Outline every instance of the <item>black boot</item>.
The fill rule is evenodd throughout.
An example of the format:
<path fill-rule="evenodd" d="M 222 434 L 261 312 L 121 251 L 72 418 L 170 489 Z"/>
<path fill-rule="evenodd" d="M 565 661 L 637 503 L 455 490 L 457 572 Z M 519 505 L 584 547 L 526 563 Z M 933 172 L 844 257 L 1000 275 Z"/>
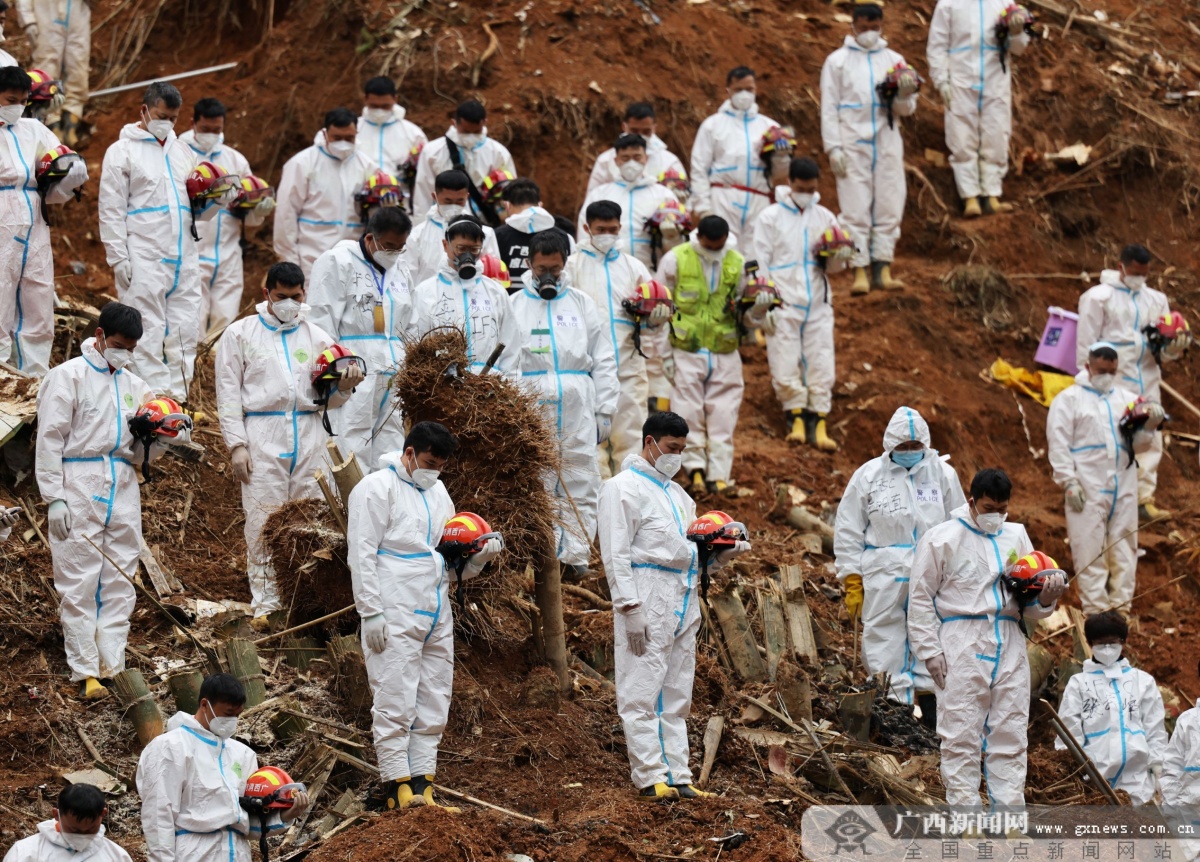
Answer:
<path fill-rule="evenodd" d="M 916 695 L 916 702 L 922 713 L 921 722 L 932 731 L 936 732 L 937 728 L 937 703 L 935 694 L 931 692 L 918 692 Z"/>

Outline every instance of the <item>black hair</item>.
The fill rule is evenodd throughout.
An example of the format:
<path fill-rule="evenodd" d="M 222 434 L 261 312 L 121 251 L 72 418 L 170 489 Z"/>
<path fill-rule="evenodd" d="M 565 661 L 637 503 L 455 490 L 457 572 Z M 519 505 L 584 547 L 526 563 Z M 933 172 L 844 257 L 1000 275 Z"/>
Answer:
<path fill-rule="evenodd" d="M 60 815 L 65 813 L 84 821 L 94 821 L 102 816 L 106 807 L 106 802 L 103 792 L 91 784 L 77 783 L 64 788 L 59 794 L 55 805 Z"/>
<path fill-rule="evenodd" d="M 614 151 L 619 152 L 622 150 L 639 148 L 646 151 L 647 146 L 645 138 L 637 134 L 622 134 L 616 141 L 614 145 Z"/>
<path fill-rule="evenodd" d="M 1085 638 L 1089 644 L 1093 644 L 1098 640 L 1115 635 L 1122 641 L 1127 640 L 1129 632 L 1128 623 L 1122 614 L 1114 609 L 1100 613 L 1092 614 L 1085 619 L 1084 630 Z"/>
<path fill-rule="evenodd" d="M 367 232 L 376 237 L 385 233 L 401 234 L 406 235 L 412 231 L 412 220 L 402 208 L 394 206 L 378 207 L 369 217 L 367 225 Z"/>
<path fill-rule="evenodd" d="M 998 503 L 1006 502 L 1010 499 L 1012 490 L 1012 483 L 1005 471 L 995 468 L 986 468 L 976 473 L 970 484 L 970 496 L 975 502 L 985 497 Z"/>
<path fill-rule="evenodd" d="M 1099 346 L 1089 351 L 1089 358 L 1097 358 L 1112 361 L 1117 361 L 1119 357 L 1115 348 L 1107 346 Z"/>
<path fill-rule="evenodd" d="M 338 107 L 328 111 L 325 115 L 323 128 L 357 126 L 357 118 L 355 114 L 345 107 Z"/>
<path fill-rule="evenodd" d="M 211 97 L 200 98 L 194 105 L 193 110 L 193 122 L 203 118 L 210 118 L 225 117 L 227 114 L 227 110 L 224 104 L 218 99 Z"/>
<path fill-rule="evenodd" d="M 469 100 L 463 102 L 458 105 L 453 115 L 455 120 L 460 119 L 473 124 L 481 124 L 486 120 L 487 114 L 485 106 L 477 100 Z"/>
<path fill-rule="evenodd" d="M 854 5 L 852 12 L 852 19 L 864 19 L 868 21 L 873 21 L 882 20 L 883 16 L 883 11 L 882 7 L 873 3 L 863 3 Z"/>
<path fill-rule="evenodd" d="M 650 118 L 652 119 L 656 118 L 656 113 L 651 103 L 645 102 L 635 102 L 629 104 L 626 109 L 624 117 L 625 120 L 633 119 L 637 120 Z"/>
<path fill-rule="evenodd" d="M 169 109 L 179 109 L 182 105 L 182 96 L 178 88 L 167 82 L 156 81 L 150 84 L 144 92 L 143 105 L 149 108 L 153 108 L 161 102 Z"/>
<path fill-rule="evenodd" d="M 503 201 L 513 205 L 538 205 L 541 201 L 541 190 L 536 182 L 528 178 L 516 178 L 508 183 L 503 192 Z"/>
<path fill-rule="evenodd" d="M 589 224 L 598 220 L 615 220 L 620 221 L 622 217 L 622 209 L 620 205 L 615 202 L 607 200 L 597 200 L 587 206 L 585 213 L 585 222 Z"/>
<path fill-rule="evenodd" d="M 280 262 L 271 266 L 267 273 L 266 288 L 268 292 L 280 285 L 291 287 L 297 286 L 304 287 L 305 281 L 303 272 L 297 264 L 290 262 Z"/>
<path fill-rule="evenodd" d="M 404 441 L 404 449 L 412 448 L 416 454 L 429 452 L 438 458 L 448 458 L 453 455 L 457 448 L 458 442 L 448 428 L 440 423 L 429 421 L 423 421 L 414 425 L 407 434 Z"/>
<path fill-rule="evenodd" d="M 8 66 L 0 68 L 0 92 L 17 91 L 29 94 L 32 89 L 32 79 L 25 71 L 18 66 Z"/>
<path fill-rule="evenodd" d="M 641 438 L 644 442 L 646 437 L 650 437 L 657 442 L 666 436 L 687 438 L 689 431 L 689 427 L 685 419 L 678 414 L 670 411 L 662 411 L 649 416 L 642 426 Z"/>
<path fill-rule="evenodd" d="M 531 236 L 528 242 L 528 259 L 531 263 L 536 255 L 549 255 L 560 254 L 565 264 L 570 252 L 566 238 L 557 227 L 537 232 Z"/>
<path fill-rule="evenodd" d="M 214 706 L 219 703 L 234 706 L 242 706 L 246 699 L 245 689 L 237 677 L 227 673 L 217 673 L 209 676 L 203 680 L 199 693 L 199 700 L 207 700 L 209 704 Z"/>
<path fill-rule="evenodd" d="M 106 336 L 118 335 L 135 340 L 141 339 L 144 331 L 141 311 L 131 306 L 114 301 L 106 304 L 101 310 L 98 321 L 99 328 L 103 330 Z"/>
<path fill-rule="evenodd" d="M 364 95 L 371 95 L 395 96 L 397 92 L 395 83 L 390 77 L 382 76 L 378 76 L 370 79 L 364 84 Z"/>
<path fill-rule="evenodd" d="M 1129 244 L 1124 247 L 1119 258 L 1121 263 L 1136 263 L 1145 265 L 1151 263 L 1151 255 L 1148 249 L 1144 246 L 1140 244 Z"/>
<path fill-rule="evenodd" d="M 820 175 L 820 169 L 818 163 L 813 159 L 806 157 L 800 157 L 791 159 L 789 167 L 789 180 L 806 180 L 819 179 Z"/>
<path fill-rule="evenodd" d="M 727 222 L 724 218 L 714 215 L 709 215 L 702 218 L 697 226 L 697 233 L 699 237 L 712 240 L 723 239 L 729 235 L 729 227 Z"/>
<path fill-rule="evenodd" d="M 726 81 L 727 86 L 731 84 L 736 80 L 740 80 L 749 77 L 756 77 L 755 72 L 747 66 L 738 66 L 728 72 Z"/>
<path fill-rule="evenodd" d="M 468 240 L 483 243 L 485 236 L 481 222 L 474 215 L 464 214 L 457 217 L 447 226 L 444 238 L 447 242 L 460 237 Z"/>
<path fill-rule="evenodd" d="M 470 180 L 465 172 L 457 170 L 448 170 L 440 173 L 435 177 L 435 192 L 446 190 L 460 191 L 469 189 Z"/>

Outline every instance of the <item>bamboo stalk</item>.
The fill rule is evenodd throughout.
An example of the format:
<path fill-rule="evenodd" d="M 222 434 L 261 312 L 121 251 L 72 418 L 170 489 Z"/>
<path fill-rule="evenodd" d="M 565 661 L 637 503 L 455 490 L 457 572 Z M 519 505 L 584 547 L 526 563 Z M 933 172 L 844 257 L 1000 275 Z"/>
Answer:
<path fill-rule="evenodd" d="M 140 744 L 144 746 L 163 733 L 163 721 L 161 713 L 140 670 L 128 669 L 116 675 L 113 679 L 113 686 L 117 696 L 133 722 Z"/>
<path fill-rule="evenodd" d="M 344 536 L 349 532 L 345 514 L 337 497 L 330 486 L 329 482 L 323 471 L 317 470 L 313 475 L 336 522 Z"/>
<path fill-rule="evenodd" d="M 541 620 L 541 631 L 545 658 L 558 677 L 561 691 L 565 693 L 571 690 L 571 679 L 568 669 L 562 602 L 561 573 L 558 561 L 552 549 L 543 552 L 543 558 L 535 573 L 535 592 Z"/>
<path fill-rule="evenodd" d="M 200 671 L 187 671 L 174 674 L 167 679 L 166 684 L 174 699 L 178 711 L 194 715 L 199 709 L 199 693 L 204 677 Z"/>
<path fill-rule="evenodd" d="M 355 605 L 350 605 L 339 610 L 302 624 L 297 625 L 259 638 L 251 642 L 256 646 L 289 634 L 306 629 L 349 612 L 355 609 Z"/>
<path fill-rule="evenodd" d="M 331 471 L 344 511 L 348 511 L 348 506 L 350 495 L 354 488 L 363 478 L 363 471 L 353 451 L 344 459 L 335 441 L 331 439 L 327 443 L 327 448 L 332 464 Z"/>
<path fill-rule="evenodd" d="M 249 708 L 261 704 L 266 698 L 265 678 L 254 642 L 235 638 L 225 643 L 226 655 L 230 672 L 242 682 L 246 695 L 245 707 Z"/>

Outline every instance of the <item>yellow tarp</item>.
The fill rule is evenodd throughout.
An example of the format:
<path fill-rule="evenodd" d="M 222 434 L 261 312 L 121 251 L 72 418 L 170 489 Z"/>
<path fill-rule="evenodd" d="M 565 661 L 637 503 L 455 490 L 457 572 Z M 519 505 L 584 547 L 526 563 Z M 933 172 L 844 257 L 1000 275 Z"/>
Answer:
<path fill-rule="evenodd" d="M 990 368 L 990 373 L 993 379 L 1030 397 L 1047 408 L 1056 395 L 1074 383 L 1074 376 L 1043 371 L 1031 371 L 1025 368 L 1014 367 L 998 357 Z"/>

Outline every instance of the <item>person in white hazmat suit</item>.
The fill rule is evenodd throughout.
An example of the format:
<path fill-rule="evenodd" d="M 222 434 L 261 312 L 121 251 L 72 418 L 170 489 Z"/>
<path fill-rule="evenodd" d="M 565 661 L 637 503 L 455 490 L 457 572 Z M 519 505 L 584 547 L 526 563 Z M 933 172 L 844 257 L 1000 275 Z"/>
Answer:
<path fill-rule="evenodd" d="M 338 343 L 365 359 L 369 382 L 355 398 L 329 414 L 331 426 L 345 458 L 353 450 L 364 472 L 377 469 L 381 455 L 398 449 L 404 438 L 403 420 L 392 396 L 391 384 L 405 351 L 404 341 L 413 324 L 411 286 L 400 258 L 411 229 L 411 218 L 399 207 L 380 207 L 369 217 L 366 235 L 360 240 L 344 240 L 315 261 L 308 291 L 309 319 Z"/>
<path fill-rule="evenodd" d="M 295 155 L 285 163 L 278 187 L 273 239 L 275 252 L 282 261 L 298 263 L 307 278 L 316 259 L 343 239 L 358 239 L 363 229 L 361 211 L 354 197 L 377 166 L 371 157 L 356 149 L 357 119 L 347 108 L 335 108 L 325 115 L 323 128 L 314 135 L 313 144 Z"/>
<path fill-rule="evenodd" d="M 577 219 L 577 241 L 583 243 L 588 237 L 585 227 L 587 207 L 596 201 L 609 200 L 621 206 L 624 218 L 618 244 L 618 250 L 636 257 L 646 267 L 652 266 L 651 237 L 645 223 L 665 202 L 678 200 L 675 194 L 646 171 L 647 156 L 645 139 L 638 135 L 623 135 L 615 144 L 615 162 L 620 178 L 600 186 L 588 193 Z"/>
<path fill-rule="evenodd" d="M 665 143 L 656 135 L 656 116 L 653 106 L 647 102 L 636 102 L 628 105 L 622 124 L 622 135 L 640 135 L 646 142 L 647 162 L 645 168 L 645 174 L 657 179 L 669 170 L 686 179 L 688 173 L 679 157 L 669 151 Z M 593 166 L 586 191 L 589 195 L 597 187 L 621 178 L 614 148 L 610 148 L 598 156 Z"/>
<path fill-rule="evenodd" d="M 872 285 L 889 290 L 904 286 L 890 271 L 906 202 L 904 151 L 899 118 L 913 116 L 918 103 L 916 78 L 904 77 L 890 107 L 877 90 L 892 69 L 905 64 L 905 59 L 882 39 L 883 9 L 872 3 L 857 3 L 853 8 L 852 34 L 846 36 L 843 45 L 827 57 L 821 73 L 821 129 L 823 146 L 836 179 L 841 220 L 855 244 L 853 294 L 868 293 Z M 869 263 L 872 269 L 870 281 L 866 270 Z"/>
<path fill-rule="evenodd" d="M 645 357 L 638 352 L 634 342 L 635 320 L 621 303 L 635 294 L 638 286 L 650 280 L 649 270 L 638 260 L 618 249 L 622 212 L 620 205 L 610 201 L 597 201 L 586 207 L 584 226 L 588 237 L 568 259 L 564 272 L 564 280 L 571 287 L 589 296 L 597 305 L 604 330 L 614 352 L 620 391 L 608 440 L 601 442 L 598 448 L 600 476 L 604 480 L 618 472 L 626 457 L 641 450 L 641 427 L 647 416 L 648 384 Z M 670 318 L 670 307 L 665 303 L 657 306 L 657 325 Z M 649 338 L 648 321 L 641 325 L 641 338 Z"/>
<path fill-rule="evenodd" d="M 226 207 L 218 207 L 214 217 L 196 222 L 199 238 L 198 255 L 203 304 L 201 311 L 203 332 L 217 332 L 234 321 L 241 309 L 244 284 L 242 246 L 244 228 L 262 225 L 275 206 L 274 198 L 263 199 L 241 219 Z M 225 169 L 229 174 L 244 178 L 252 174 L 251 166 L 245 156 L 225 143 L 226 108 L 219 100 L 210 97 L 198 100 L 193 107 L 193 127 L 179 136 L 179 140 L 191 149 L 196 162 L 207 161 Z"/>
<path fill-rule="evenodd" d="M 62 81 L 64 100 L 60 111 L 50 111 L 45 122 L 56 131 L 68 145 L 73 147 L 79 142 L 82 117 L 89 94 L 89 76 L 92 27 L 91 20 L 91 0 L 16 0 L 18 20 L 32 47 L 31 67 L 44 71 L 53 79 Z"/>
<path fill-rule="evenodd" d="M 1200 707 L 1193 707 L 1182 712 L 1177 719 L 1165 751 L 1160 782 L 1163 803 L 1168 816 L 1193 828 L 1192 835 L 1200 835 L 1200 807 Z M 1193 837 L 1180 840 L 1183 852 L 1182 858 L 1190 862 L 1200 858 L 1200 838 Z"/>
<path fill-rule="evenodd" d="M 135 603 L 134 586 L 119 570 L 132 574 L 136 568 L 142 541 L 140 491 L 136 467 L 142 463 L 146 449 L 132 437 L 128 423 L 139 408 L 154 398 L 153 390 L 127 367 L 143 330 L 141 315 L 132 307 L 110 302 L 102 309 L 95 335 L 81 343 L 81 355 L 52 368 L 40 386 L 37 405 L 36 476 L 40 495 L 48 504 L 48 531 L 71 681 L 81 682 L 81 696 L 90 699 L 107 694 L 100 681 L 124 670 L 130 617 Z M 151 458 L 162 453 L 153 446 Z M 179 443 L 189 438 L 183 431 Z"/>
<path fill-rule="evenodd" d="M 701 575 L 698 546 L 685 537 L 689 526 L 696 518 L 696 504 L 672 478 L 678 473 L 690 430 L 684 418 L 666 410 L 649 416 L 643 427 L 643 450 L 625 459 L 620 473 L 602 484 L 599 506 L 599 543 L 613 604 L 617 707 L 623 725 L 632 779 L 641 796 L 651 799 L 692 798 L 713 795 L 692 787 L 686 720 L 690 712 L 695 671 L 696 639 L 701 619 L 699 587 Z M 749 542 L 739 542 L 736 547 L 719 552 L 709 563 L 710 574 L 751 548 Z"/>
<path fill-rule="evenodd" d="M 564 285 L 562 275 L 568 253 L 568 238 L 555 228 L 534 234 L 529 241 L 530 267 L 521 279 L 522 289 L 511 297 L 512 312 L 520 333 L 520 364 L 523 380 L 537 393 L 559 440 L 562 463 L 561 475 L 549 474 L 544 478 L 549 491 L 558 502 L 556 555 L 575 581 L 588 569 L 591 542 L 595 538 L 600 476 L 595 447 L 609 439 L 620 391 L 613 344 L 599 308 L 587 294 Z"/>
<path fill-rule="evenodd" d="M 469 180 L 465 173 L 455 170 L 440 173 L 436 179 L 432 201 L 415 202 L 416 206 L 427 207 L 422 221 L 416 222 L 409 236 L 405 254 L 401 257 L 408 269 L 410 282 L 414 287 L 435 276 L 446 259 L 445 233 L 449 223 L 467 211 Z M 494 229 L 482 224 L 484 239 L 480 254 L 501 257 Z"/>
<path fill-rule="evenodd" d="M 438 474 L 457 447 L 456 439 L 443 424 L 422 421 L 412 427 L 402 449 L 383 456 L 381 469 L 363 479 L 351 493 L 348 504 L 348 558 L 357 610 L 362 620 L 361 637 L 373 699 L 372 715 L 374 742 L 387 809 L 434 804 L 433 787 L 440 741 L 446 725 L 452 693 L 454 663 L 453 616 L 448 583 L 455 575 L 436 548 L 456 510 Z M 502 538 L 492 538 L 465 565 L 463 581 L 476 576 L 503 548 Z"/>
<path fill-rule="evenodd" d="M 941 773 L 949 806 L 980 808 L 981 756 L 990 805 L 1023 808 L 1027 762 L 1027 733 L 1031 675 L 1020 620 L 1049 617 L 1067 586 L 1061 573 L 1048 574 L 1040 595 L 1022 606 L 1003 584 L 1000 578 L 1034 549 L 1022 524 L 1006 522 L 1012 483 L 1002 470 L 984 469 L 972 478 L 968 503 L 952 511 L 950 520 L 927 530 L 917 544 L 909 589 L 908 632 L 910 647 L 937 687 L 937 729 L 941 742 Z"/>
<path fill-rule="evenodd" d="M 123 126 L 119 139 L 104 154 L 98 202 L 100 237 L 113 273 L 119 299 L 141 311 L 145 333 L 138 345 L 132 368 L 156 393 L 186 402 L 200 333 L 202 304 L 197 242 L 192 237 L 193 216 L 185 182 L 196 163 L 195 154 L 173 132 L 182 104 L 181 94 L 172 84 L 157 82 L 146 88 L 139 122 Z"/>
<path fill-rule="evenodd" d="M 131 862 L 131 858 L 125 850 L 107 837 L 104 821 L 108 813 L 104 795 L 97 787 L 83 782 L 67 785 L 58 795 L 54 810 L 54 818 L 39 823 L 35 834 L 15 842 L 4 856 L 3 862 Z"/>
<path fill-rule="evenodd" d="M 506 346 L 492 367 L 516 380 L 520 377 L 520 351 L 515 347 L 524 341 L 511 309 L 508 293 L 495 281 L 483 275 L 478 259 L 484 244 L 485 235 L 481 224 L 472 216 L 464 214 L 451 223 L 445 231 L 443 259 L 435 276 L 416 286 L 413 293 L 415 337 L 420 337 L 436 328 L 453 327 L 464 331 L 472 371 L 479 372 L 486 364 L 494 349 L 501 343 Z"/>
<path fill-rule="evenodd" d="M 1081 671 L 1070 677 L 1061 698 L 1058 713 L 1067 729 L 1080 744 L 1112 788 L 1127 791 L 1134 805 L 1149 804 L 1157 791 L 1168 746 L 1163 698 L 1155 680 L 1149 673 L 1131 666 L 1120 654 L 1128 635 L 1128 623 L 1118 611 L 1088 615 L 1083 630 L 1092 654 L 1084 663 Z M 1067 745 L 1059 738 L 1055 739 L 1056 750 L 1067 750 Z"/>
<path fill-rule="evenodd" d="M 1157 402 L 1145 406 L 1149 416 L 1144 427 L 1127 440 L 1118 428 L 1123 414 L 1137 394 L 1115 383 L 1119 372 L 1117 348 L 1107 342 L 1096 342 L 1088 352 L 1085 368 L 1075 376 L 1075 383 L 1056 395 L 1050 406 L 1046 425 L 1047 451 L 1055 482 L 1064 490 L 1067 530 L 1080 601 L 1084 614 L 1095 614 L 1113 608 L 1129 611 L 1135 590 L 1137 562 L 1137 460 L 1148 450 L 1164 413 Z"/>
<path fill-rule="evenodd" d="M 705 215 L 718 215 L 726 220 L 742 248 L 753 248 L 756 219 L 769 204 L 771 191 L 762 156 L 763 135 L 779 123 L 757 112 L 755 72 L 741 65 L 727 74 L 727 99 L 716 113 L 703 121 L 696 135 L 691 155 L 691 184 L 690 208 L 697 222 Z"/>
<path fill-rule="evenodd" d="M 306 791 L 292 791 L 292 807 L 270 814 L 265 824 L 239 804 L 249 778 L 261 768 L 253 749 L 233 738 L 246 698 L 242 683 L 230 674 L 220 673 L 207 677 L 200 686 L 198 711 L 193 715 L 179 712 L 168 723 L 168 730 L 150 742 L 141 753 L 136 774 L 138 794 L 141 798 L 141 821 L 148 862 L 252 862 L 250 838 L 258 840 L 264 827 L 273 834 L 306 812 L 311 803 Z"/>
<path fill-rule="evenodd" d="M 29 376 L 42 377 L 49 368 L 54 326 L 53 257 L 49 230 L 38 189 L 37 169 L 40 158 L 61 144 L 54 134 L 35 119 L 21 118 L 32 87 L 29 75 L 16 66 L 0 67 L 0 137 L 6 142 L 0 157 L 0 248 L 5 249 L 0 261 L 3 285 L 0 289 L 0 358 Z M 50 187 L 45 199 L 48 204 L 61 204 L 70 199 L 73 191 L 89 179 L 85 161 L 78 157 L 67 175 Z"/>
<path fill-rule="evenodd" d="M 445 171 L 458 170 L 466 174 L 477 192 L 481 192 L 484 182 L 493 171 L 506 171 L 513 176 L 519 176 L 512 157 L 505 145 L 489 136 L 486 124 L 487 112 L 483 104 L 475 100 L 469 100 L 457 105 L 451 126 L 443 137 L 433 140 L 423 149 L 418 164 L 413 199 L 418 205 L 432 199 L 436 177 Z M 494 226 L 494 207 L 490 213 L 483 212 L 475 195 L 471 195 L 467 209 L 489 225 Z M 426 214 L 419 209 L 413 216 L 418 222 Z"/>
<path fill-rule="evenodd" d="M 918 705 L 932 719 L 933 684 L 925 668 L 910 648 L 908 630 L 909 585 L 916 544 L 929 529 L 945 522 L 966 502 L 956 471 L 932 448 L 928 424 L 915 409 L 902 405 L 892 416 L 883 435 L 883 454 L 864 463 L 854 472 L 838 507 L 833 541 L 838 578 L 845 587 L 845 603 L 852 619 L 862 618 L 862 663 L 869 674 L 890 673 L 890 697 L 899 702 Z"/>
<path fill-rule="evenodd" d="M 1155 324 L 1171 311 L 1165 294 L 1148 286 L 1147 281 L 1151 260 L 1149 249 L 1132 243 L 1122 250 L 1118 270 L 1102 270 L 1099 284 L 1087 289 L 1079 298 L 1076 358 L 1077 366 L 1086 365 L 1088 347 L 1098 341 L 1111 342 L 1117 349 L 1119 360 L 1116 383 L 1152 402 L 1161 403 L 1161 369 L 1144 329 Z M 1138 508 L 1141 521 L 1170 517 L 1171 513 L 1155 505 L 1158 467 L 1163 453 L 1162 433 L 1158 430 L 1154 435 L 1150 448 L 1138 455 Z M 1179 359 L 1179 353 L 1168 347 L 1161 352 L 1161 362 Z"/>
<path fill-rule="evenodd" d="M 822 259 L 819 254 L 825 231 L 839 227 L 838 217 L 820 204 L 818 164 L 809 158 L 796 158 L 789 165 L 789 186 L 776 189 L 776 203 L 767 208 L 759 218 L 753 252 L 762 272 L 773 281 L 784 305 L 766 313 L 763 326 L 773 389 L 786 415 L 789 442 L 811 443 L 824 451 L 835 451 L 838 445 L 827 434 L 826 418 L 832 406 L 832 391 L 835 379 L 832 296 L 828 275 L 845 267 L 845 256 Z"/>
<path fill-rule="evenodd" d="M 418 125 L 406 119 L 406 109 L 398 103 L 396 85 L 390 77 L 380 76 L 369 79 L 364 86 L 364 107 L 358 122 L 356 148 L 386 172 L 403 180 L 406 167 L 411 162 L 415 170 L 415 159 L 428 141 L 426 134 Z M 415 213 L 415 198 L 405 202 L 410 214 Z"/>
<path fill-rule="evenodd" d="M 930 77 L 945 106 L 945 136 L 958 193 L 964 204 L 964 215 L 972 217 L 1011 210 L 1011 204 L 1001 203 L 1003 177 L 1007 174 L 1009 144 L 1012 128 L 1012 58 L 1023 54 L 1030 42 L 1022 15 L 1011 15 L 1002 46 L 996 39 L 996 27 L 1011 0 L 938 0 L 931 21 L 927 44 L 927 59 Z"/>
<path fill-rule="evenodd" d="M 286 606 L 281 601 L 262 532 L 268 517 L 287 501 L 320 496 L 313 473 L 325 463 L 327 436 L 323 428 L 312 379 L 316 359 L 335 342 L 332 336 L 309 320 L 303 275 L 295 263 L 278 263 L 268 271 L 263 302 L 258 304 L 255 315 L 242 318 L 227 328 L 218 343 L 215 364 L 215 382 L 220 426 L 236 478 L 241 486 L 248 575 L 255 628 L 267 629 L 267 615 Z M 357 365 L 351 365 L 343 374 L 327 405 L 332 411 L 346 401 L 363 376 Z"/>

